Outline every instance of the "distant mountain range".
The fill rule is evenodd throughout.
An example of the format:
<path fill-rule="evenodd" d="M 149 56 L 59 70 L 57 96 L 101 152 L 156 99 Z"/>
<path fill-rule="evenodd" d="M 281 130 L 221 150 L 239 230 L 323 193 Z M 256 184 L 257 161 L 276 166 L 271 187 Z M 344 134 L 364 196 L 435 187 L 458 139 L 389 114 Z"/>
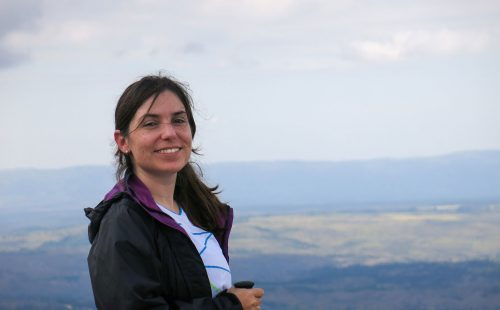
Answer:
<path fill-rule="evenodd" d="M 307 205 L 350 205 L 440 202 L 444 203 L 485 201 L 492 200 L 497 202 L 500 198 L 500 150 L 456 153 L 444 156 L 402 159 L 381 159 L 358 161 L 328 162 L 257 162 L 212 164 L 205 169 L 209 180 L 215 180 L 220 184 L 223 191 L 222 197 L 235 205 L 250 206 L 263 205 L 272 206 Z"/>
<path fill-rule="evenodd" d="M 221 199 L 231 204 L 241 214 L 271 212 L 271 213 L 349 209 L 365 209 L 369 206 L 379 206 L 383 207 L 414 204 L 437 203 L 464 203 L 500 201 L 500 150 L 455 153 L 443 156 L 401 159 L 383 159 L 329 162 L 284 161 L 266 162 L 237 162 L 212 164 L 203 167 L 205 177 L 211 185 L 220 184 Z M 28 212 L 48 216 L 62 217 L 68 210 L 76 211 L 83 222 L 82 208 L 96 205 L 114 183 L 112 166 L 82 166 L 54 170 L 24 169 L 0 170 L 0 211 L 2 217 L 12 215 L 19 219 Z M 74 216 L 67 214 L 68 220 Z"/>

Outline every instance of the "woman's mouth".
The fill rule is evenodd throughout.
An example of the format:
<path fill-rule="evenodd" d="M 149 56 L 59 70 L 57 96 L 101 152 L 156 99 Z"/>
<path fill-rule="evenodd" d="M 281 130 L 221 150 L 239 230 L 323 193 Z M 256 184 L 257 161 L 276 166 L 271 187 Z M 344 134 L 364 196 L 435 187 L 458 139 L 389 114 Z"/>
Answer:
<path fill-rule="evenodd" d="M 155 151 L 155 152 L 164 154 L 173 153 L 177 152 L 181 150 L 181 148 L 177 147 L 173 147 L 171 148 L 165 148 L 158 150 Z"/>

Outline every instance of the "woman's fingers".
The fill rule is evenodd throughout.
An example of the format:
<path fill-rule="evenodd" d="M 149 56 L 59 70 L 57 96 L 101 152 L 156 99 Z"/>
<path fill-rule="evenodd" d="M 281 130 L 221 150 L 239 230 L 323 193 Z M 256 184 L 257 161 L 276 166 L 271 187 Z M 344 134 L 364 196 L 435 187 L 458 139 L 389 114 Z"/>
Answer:
<path fill-rule="evenodd" d="M 254 290 L 254 296 L 258 298 L 262 298 L 264 294 L 264 290 L 261 288 L 255 288 L 251 290 Z"/>
<path fill-rule="evenodd" d="M 262 288 L 242 289 L 232 287 L 227 292 L 235 294 L 240 301 L 242 305 L 244 310 L 259 309 L 261 304 L 261 299 L 264 295 L 264 291 Z"/>
<path fill-rule="evenodd" d="M 261 299 L 264 295 L 264 290 L 260 288 L 253 288 L 255 289 L 251 289 L 253 297 L 254 297 L 254 301 L 253 306 L 254 304 L 255 309 L 261 309 Z"/>

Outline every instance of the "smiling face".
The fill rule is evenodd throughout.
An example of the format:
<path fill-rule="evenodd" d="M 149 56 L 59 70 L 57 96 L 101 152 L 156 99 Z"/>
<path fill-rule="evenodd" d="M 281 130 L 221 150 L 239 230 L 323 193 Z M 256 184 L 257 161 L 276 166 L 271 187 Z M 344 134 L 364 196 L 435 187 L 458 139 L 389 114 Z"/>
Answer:
<path fill-rule="evenodd" d="M 143 103 L 136 112 L 128 128 L 128 134 L 124 135 L 121 131 L 115 130 L 115 140 L 121 152 L 129 154 L 132 160 L 135 175 L 140 176 L 151 177 L 174 175 L 186 165 L 190 157 L 192 149 L 192 134 L 186 110 L 181 100 L 172 92 L 167 90 L 160 93 L 153 103 L 154 95 Z"/>

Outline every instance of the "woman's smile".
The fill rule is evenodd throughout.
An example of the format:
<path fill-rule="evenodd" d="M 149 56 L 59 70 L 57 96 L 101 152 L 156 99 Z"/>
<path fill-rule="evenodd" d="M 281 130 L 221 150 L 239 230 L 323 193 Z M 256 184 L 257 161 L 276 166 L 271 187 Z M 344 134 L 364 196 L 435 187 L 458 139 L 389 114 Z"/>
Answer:
<path fill-rule="evenodd" d="M 155 151 L 155 152 L 163 154 L 167 154 L 176 153 L 180 151 L 182 149 L 179 147 L 175 147 L 171 148 L 163 148 Z"/>

